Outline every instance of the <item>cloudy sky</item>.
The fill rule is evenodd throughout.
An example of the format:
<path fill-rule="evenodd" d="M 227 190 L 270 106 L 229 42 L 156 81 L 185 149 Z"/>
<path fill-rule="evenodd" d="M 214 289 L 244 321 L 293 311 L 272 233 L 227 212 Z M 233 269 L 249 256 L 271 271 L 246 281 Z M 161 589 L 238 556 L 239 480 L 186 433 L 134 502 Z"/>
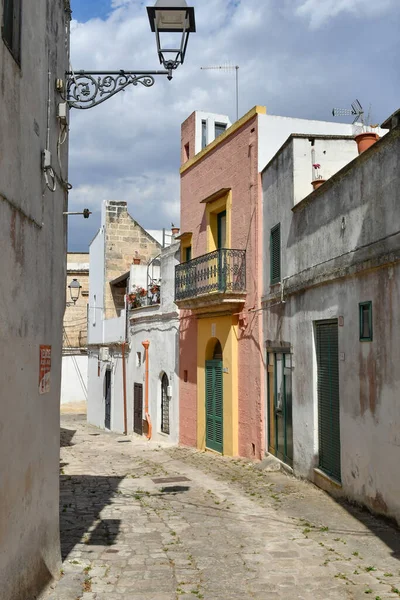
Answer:
<path fill-rule="evenodd" d="M 332 120 L 332 107 L 347 107 L 357 97 L 366 109 L 371 105 L 371 123 L 379 123 L 400 106 L 400 0 L 192 0 L 196 10 L 197 33 L 190 38 L 186 63 L 177 70 L 171 83 L 160 77 L 152 88 L 131 87 L 98 107 L 85 111 L 72 110 L 70 138 L 70 211 L 88 207 L 94 212 L 88 221 L 78 217 L 69 217 L 69 251 L 86 251 L 99 226 L 101 204 L 104 199 L 128 201 L 129 213 L 147 229 L 170 227 L 171 222 L 179 223 L 179 185 L 180 123 L 196 109 L 228 114 L 233 122 L 235 115 L 235 82 L 233 73 L 202 71 L 199 67 L 229 63 L 240 66 L 240 116 L 257 104 L 266 105 L 268 113 L 306 118 Z M 142 0 L 72 0 L 73 18 L 71 29 L 71 62 L 74 70 L 159 69 L 155 41 L 148 22 L 145 4 Z"/>

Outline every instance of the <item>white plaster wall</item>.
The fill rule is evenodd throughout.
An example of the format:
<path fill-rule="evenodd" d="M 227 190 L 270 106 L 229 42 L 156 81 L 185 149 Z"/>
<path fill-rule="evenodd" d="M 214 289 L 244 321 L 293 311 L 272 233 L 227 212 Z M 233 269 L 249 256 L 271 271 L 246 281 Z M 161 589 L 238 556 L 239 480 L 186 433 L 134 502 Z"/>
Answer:
<path fill-rule="evenodd" d="M 77 354 L 77 355 L 62 356 L 61 401 L 61 405 L 87 402 L 88 370 L 88 355 Z"/>
<path fill-rule="evenodd" d="M 259 163 L 258 168 L 260 173 L 291 134 L 299 133 L 297 134 L 344 135 L 352 136 L 359 132 L 359 128 L 349 124 L 311 120 L 277 116 L 276 115 L 258 115 Z M 384 135 L 386 131 L 379 128 L 375 131 L 380 135 Z"/>
<path fill-rule="evenodd" d="M 400 337 L 397 333 L 400 327 L 400 266 L 371 273 L 362 277 L 309 290 L 303 295 L 288 299 L 285 305 L 266 312 L 264 325 L 267 339 L 291 342 L 294 360 L 293 389 L 294 470 L 296 474 L 314 480 L 313 468 L 318 466 L 318 441 L 317 378 L 315 348 L 313 333 L 315 321 L 344 317 L 344 326 L 339 328 L 339 352 L 344 360 L 339 360 L 342 493 L 351 499 L 366 505 L 373 510 L 394 517 L 400 524 L 400 499 L 398 477 L 398 467 L 400 460 L 400 422 L 399 405 L 400 373 L 397 366 L 400 355 Z M 359 342 L 358 303 L 372 300 L 374 337 L 373 342 Z"/>
<path fill-rule="evenodd" d="M 88 370 L 88 395 L 89 399 L 87 409 L 87 419 L 89 423 L 101 429 L 105 429 L 105 377 L 107 369 L 111 369 L 111 430 L 116 432 L 123 433 L 124 429 L 124 412 L 123 391 L 122 360 L 121 351 L 110 349 L 109 358 L 108 362 L 99 360 L 100 353 L 98 349 L 92 349 L 89 351 Z M 98 367 L 100 362 L 100 374 Z"/>
<path fill-rule="evenodd" d="M 292 211 L 294 194 L 293 181 L 294 162 L 292 145 L 288 144 L 263 173 L 264 269 L 264 297 L 275 290 L 277 297 L 264 313 L 264 339 L 292 344 L 294 366 L 293 377 L 294 468 L 296 473 L 314 480 L 314 467 L 318 464 L 317 377 L 314 332 L 314 323 L 319 320 L 343 317 L 344 325 L 339 328 L 339 352 L 340 402 L 342 489 L 344 495 L 378 512 L 395 517 L 400 523 L 400 497 L 398 479 L 398 466 L 400 459 L 400 419 L 399 404 L 400 372 L 397 367 L 400 356 L 400 268 L 395 258 L 400 252 L 400 214 L 398 208 L 400 201 L 400 135 L 392 131 L 386 138 L 341 171 L 299 209 Z M 280 221 L 281 227 L 282 277 L 290 277 L 285 283 L 284 304 L 280 300 L 280 287 L 271 288 L 269 272 L 269 231 Z M 373 342 L 359 342 L 359 302 L 373 302 Z M 358 267 L 357 276 L 344 278 L 348 269 L 380 257 L 381 268 L 361 271 Z M 335 279 L 317 287 L 309 287 L 316 277 L 326 277 L 330 272 Z M 289 294 L 294 280 L 300 293 Z"/>
<path fill-rule="evenodd" d="M 105 251 L 105 234 L 103 224 L 90 245 L 90 260 L 89 283 L 89 298 L 88 321 L 88 344 L 101 344 L 103 340 L 104 295 Z"/>
<path fill-rule="evenodd" d="M 0 36 L 0 244 L 1 266 L 0 297 L 0 497 L 0 576 L 2 600 L 19 600 L 33 598 L 51 578 L 59 575 L 60 561 L 59 528 L 59 434 L 62 328 L 65 307 L 67 219 L 62 215 L 67 208 L 66 195 L 60 187 L 53 194 L 46 188 L 41 167 L 41 153 L 46 145 L 48 87 L 48 71 L 51 72 L 50 99 L 50 146 L 54 171 L 60 172 L 56 157 L 59 127 L 56 117 L 55 78 L 64 78 L 68 67 L 69 25 L 62 1 L 38 0 L 23 3 L 21 34 L 22 69 L 18 66 Z M 39 345 L 52 345 L 51 381 L 49 393 L 39 395 Z M 68 140 L 61 149 L 62 176 L 68 179 Z M 0 22 L 3 21 L 3 1 L 0 5 Z"/>
<path fill-rule="evenodd" d="M 309 139 L 299 138 L 293 138 L 294 170 L 293 176 L 294 182 L 294 204 L 296 204 L 312 192 L 313 188 L 310 182 L 316 177 L 312 165 L 316 163 L 322 165 L 319 172 L 323 179 L 328 179 L 346 165 L 358 156 L 358 151 L 356 142 L 352 139 L 345 140 L 335 139 L 326 139 L 314 138 L 314 147 Z M 313 163 L 313 157 L 312 148 L 314 151 L 315 163 Z"/>
<path fill-rule="evenodd" d="M 150 340 L 149 355 L 149 411 L 153 428 L 153 439 L 179 443 L 179 382 L 178 378 L 179 342 L 179 320 L 177 308 L 174 302 L 175 265 L 179 263 L 179 243 L 176 243 L 162 251 L 161 260 L 161 305 L 133 310 L 129 334 L 129 392 L 130 396 L 129 409 L 129 428 L 133 431 L 133 390 L 135 382 L 143 384 L 143 403 L 145 399 L 145 370 L 143 341 Z M 170 434 L 166 435 L 161 432 L 161 379 L 164 372 L 167 374 L 172 392 L 170 403 Z M 137 353 L 141 355 L 141 366 L 138 366 Z"/>
<path fill-rule="evenodd" d="M 120 316 L 113 319 L 107 319 L 103 320 L 102 325 L 103 333 L 102 337 L 102 341 L 104 344 L 121 343 L 125 341 L 126 335 L 126 311 L 122 310 Z"/>
<path fill-rule="evenodd" d="M 136 287 L 141 287 L 147 290 L 149 278 L 150 276 L 153 280 L 160 280 L 160 265 L 153 265 L 142 264 L 138 265 L 132 264 L 130 270 L 130 291 Z"/>
<path fill-rule="evenodd" d="M 228 129 L 232 124 L 228 116 L 200 111 L 196 111 L 195 150 L 195 155 L 202 151 L 202 121 L 207 121 L 207 145 L 214 141 L 215 137 L 215 124 L 217 123 L 226 124 Z"/>
<path fill-rule="evenodd" d="M 104 377 L 107 363 L 103 362 L 100 362 L 100 375 L 98 371 L 99 357 L 99 350 L 90 349 L 88 355 L 88 392 L 87 415 L 87 422 L 104 430 L 105 411 L 104 394 Z"/>
<path fill-rule="evenodd" d="M 149 409 L 153 430 L 152 439 L 178 443 L 179 437 L 179 390 L 178 367 L 179 320 L 175 312 L 175 316 L 167 319 L 154 317 L 133 325 L 130 340 L 129 371 L 130 381 L 130 412 L 129 417 L 130 429 L 133 430 L 133 388 L 135 383 L 143 383 L 143 403 L 145 399 L 145 370 L 143 341 L 148 340 L 150 344 L 149 351 Z M 161 433 L 161 379 L 164 372 L 167 374 L 172 391 L 170 402 L 170 435 Z M 139 368 L 137 365 L 137 352 L 141 352 L 142 364 Z"/>

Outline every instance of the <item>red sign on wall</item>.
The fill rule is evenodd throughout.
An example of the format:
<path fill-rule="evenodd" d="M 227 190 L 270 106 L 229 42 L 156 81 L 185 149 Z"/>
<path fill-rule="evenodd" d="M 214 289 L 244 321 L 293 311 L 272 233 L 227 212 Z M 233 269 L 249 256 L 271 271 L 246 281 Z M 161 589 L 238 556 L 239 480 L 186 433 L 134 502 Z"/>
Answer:
<path fill-rule="evenodd" d="M 45 394 L 50 392 L 51 365 L 51 346 L 47 345 L 40 345 L 40 355 L 39 378 L 39 394 Z"/>

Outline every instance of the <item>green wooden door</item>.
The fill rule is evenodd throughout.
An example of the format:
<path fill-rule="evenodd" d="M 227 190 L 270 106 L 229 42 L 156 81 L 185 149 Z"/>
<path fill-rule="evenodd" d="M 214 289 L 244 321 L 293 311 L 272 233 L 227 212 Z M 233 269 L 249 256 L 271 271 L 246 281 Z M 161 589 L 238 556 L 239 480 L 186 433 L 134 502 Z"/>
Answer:
<path fill-rule="evenodd" d="M 340 432 L 339 375 L 338 336 L 338 322 L 336 320 L 316 323 L 318 382 L 318 410 L 319 440 L 319 468 L 339 482 L 341 481 L 341 457 Z"/>
<path fill-rule="evenodd" d="M 206 447 L 221 453 L 223 452 L 223 363 L 219 360 L 206 361 L 205 369 L 206 373 Z"/>

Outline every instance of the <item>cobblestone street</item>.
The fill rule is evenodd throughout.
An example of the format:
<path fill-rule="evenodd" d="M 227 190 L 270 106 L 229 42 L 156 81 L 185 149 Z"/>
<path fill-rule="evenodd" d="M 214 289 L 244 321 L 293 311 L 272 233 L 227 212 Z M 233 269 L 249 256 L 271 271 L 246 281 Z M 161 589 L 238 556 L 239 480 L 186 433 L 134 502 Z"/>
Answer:
<path fill-rule="evenodd" d="M 400 597 L 400 535 L 394 527 L 364 512 L 338 503 L 310 484 L 295 479 L 280 472 L 265 472 L 247 461 L 230 459 L 189 449 L 149 443 L 137 437 L 132 440 L 119 435 L 101 432 L 87 425 L 82 415 L 64 415 L 62 419 L 61 480 L 61 534 L 64 565 L 60 582 L 44 596 L 50 600 L 140 600 L 233 600 L 273 598 L 291 600 L 366 599 L 383 600 Z"/>

